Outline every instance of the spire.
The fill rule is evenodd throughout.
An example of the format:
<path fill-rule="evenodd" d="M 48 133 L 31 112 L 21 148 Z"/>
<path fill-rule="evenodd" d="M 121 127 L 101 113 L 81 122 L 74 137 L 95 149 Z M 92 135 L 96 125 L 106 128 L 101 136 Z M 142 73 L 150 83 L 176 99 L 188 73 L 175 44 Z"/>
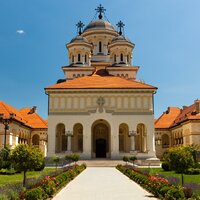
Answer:
<path fill-rule="evenodd" d="M 102 19 L 103 15 L 102 17 L 102 13 L 105 13 L 103 12 L 107 10 L 105 9 L 104 8 L 101 4 L 94 10 L 98 11 L 96 12 L 99 13 L 99 17 L 98 15 L 99 19 Z"/>
<path fill-rule="evenodd" d="M 118 26 L 119 30 L 119 35 L 122 35 L 122 29 L 124 32 L 124 28 L 125 24 L 120 20 L 116 25 Z"/>
<path fill-rule="evenodd" d="M 80 36 L 82 32 L 82 29 L 85 25 L 80 21 L 75 25 L 77 26 L 77 30 L 79 34 Z"/>

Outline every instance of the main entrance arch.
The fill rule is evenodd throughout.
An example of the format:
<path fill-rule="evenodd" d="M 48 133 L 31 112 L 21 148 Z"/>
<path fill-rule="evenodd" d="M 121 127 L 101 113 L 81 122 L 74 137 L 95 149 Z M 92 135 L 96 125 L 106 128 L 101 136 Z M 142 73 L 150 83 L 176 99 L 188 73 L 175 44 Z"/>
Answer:
<path fill-rule="evenodd" d="M 102 119 L 95 121 L 92 126 L 92 157 L 95 158 L 109 158 L 110 156 L 110 126 L 108 122 Z"/>

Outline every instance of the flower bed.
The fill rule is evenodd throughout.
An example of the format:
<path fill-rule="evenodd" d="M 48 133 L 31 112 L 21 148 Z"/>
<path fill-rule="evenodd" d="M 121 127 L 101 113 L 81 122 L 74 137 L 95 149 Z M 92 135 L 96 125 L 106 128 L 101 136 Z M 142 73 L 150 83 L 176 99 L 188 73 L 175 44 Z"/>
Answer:
<path fill-rule="evenodd" d="M 71 168 L 66 169 L 66 171 L 54 177 L 55 176 L 46 176 L 44 179 L 33 185 L 32 185 L 31 189 L 26 190 L 26 191 L 21 193 L 20 196 L 21 199 L 31 200 L 46 199 L 53 196 L 57 191 L 68 183 L 72 180 L 86 168 L 86 165 L 83 164 L 79 166 L 77 165 L 75 165 Z"/>
<path fill-rule="evenodd" d="M 140 185 L 151 193 L 155 195 L 155 197 L 157 197 L 161 199 L 171 200 L 182 199 L 180 200 L 188 199 L 192 197 L 192 193 L 191 189 L 183 187 L 178 187 L 171 184 L 166 179 L 159 177 L 146 174 L 144 174 L 138 170 L 131 168 L 127 166 L 118 165 L 116 168 L 131 179 Z"/>

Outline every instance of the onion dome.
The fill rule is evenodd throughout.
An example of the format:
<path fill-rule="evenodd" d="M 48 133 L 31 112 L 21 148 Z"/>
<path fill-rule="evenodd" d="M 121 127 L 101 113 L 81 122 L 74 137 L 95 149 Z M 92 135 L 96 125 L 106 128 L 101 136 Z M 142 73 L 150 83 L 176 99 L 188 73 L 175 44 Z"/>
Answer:
<path fill-rule="evenodd" d="M 91 30 L 106 30 L 104 29 L 112 31 L 116 31 L 112 24 L 109 22 L 101 19 L 97 19 L 99 20 L 92 21 L 89 23 L 83 31 L 84 32 Z"/>
<path fill-rule="evenodd" d="M 118 42 L 118 41 L 121 42 L 125 42 L 123 41 L 130 42 L 130 40 L 129 39 L 124 37 L 123 35 L 120 35 L 112 39 L 111 43 Z"/>
<path fill-rule="evenodd" d="M 88 40 L 80 35 L 79 35 L 75 37 L 69 42 L 72 43 L 79 43 L 84 42 L 85 43 L 89 43 Z"/>

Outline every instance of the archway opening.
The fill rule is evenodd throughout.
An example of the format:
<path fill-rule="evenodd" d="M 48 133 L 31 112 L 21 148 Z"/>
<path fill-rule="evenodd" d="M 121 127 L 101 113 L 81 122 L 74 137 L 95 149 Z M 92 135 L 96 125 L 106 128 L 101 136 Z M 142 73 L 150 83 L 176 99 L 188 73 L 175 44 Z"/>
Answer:
<path fill-rule="evenodd" d="M 97 121 L 93 123 L 92 130 L 92 157 L 95 158 L 109 158 L 110 156 L 110 127 L 107 121 L 103 120 L 97 120 Z"/>

